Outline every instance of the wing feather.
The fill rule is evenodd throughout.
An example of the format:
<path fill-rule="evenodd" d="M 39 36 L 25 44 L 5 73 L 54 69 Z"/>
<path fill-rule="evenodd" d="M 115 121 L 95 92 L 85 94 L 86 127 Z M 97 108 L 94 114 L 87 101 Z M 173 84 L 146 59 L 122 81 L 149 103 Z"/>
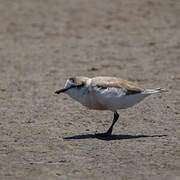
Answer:
<path fill-rule="evenodd" d="M 143 91 L 144 89 L 140 87 L 134 83 L 133 83 L 129 81 L 114 77 L 94 77 L 96 78 L 92 78 L 91 86 L 95 86 L 103 88 L 120 88 L 126 90 L 127 95 L 139 93 Z"/>

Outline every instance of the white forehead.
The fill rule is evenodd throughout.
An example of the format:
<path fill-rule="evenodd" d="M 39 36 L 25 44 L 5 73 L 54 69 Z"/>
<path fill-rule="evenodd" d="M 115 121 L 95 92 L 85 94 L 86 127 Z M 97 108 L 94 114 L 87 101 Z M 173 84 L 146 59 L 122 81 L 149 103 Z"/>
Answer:
<path fill-rule="evenodd" d="M 66 82 L 65 86 L 66 88 L 70 87 L 73 83 L 68 79 Z"/>
<path fill-rule="evenodd" d="M 87 81 L 86 86 L 90 86 L 90 85 L 92 81 L 93 80 L 89 78 Z"/>

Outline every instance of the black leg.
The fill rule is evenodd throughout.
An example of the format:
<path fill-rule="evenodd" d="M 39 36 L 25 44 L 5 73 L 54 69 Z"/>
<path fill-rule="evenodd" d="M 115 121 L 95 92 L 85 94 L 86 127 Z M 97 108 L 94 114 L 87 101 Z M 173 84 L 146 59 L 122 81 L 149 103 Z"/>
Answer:
<path fill-rule="evenodd" d="M 112 123 L 110 127 L 105 134 L 110 135 L 111 135 L 113 128 L 114 124 L 115 124 L 119 117 L 119 114 L 116 112 L 114 112 L 114 117 Z"/>

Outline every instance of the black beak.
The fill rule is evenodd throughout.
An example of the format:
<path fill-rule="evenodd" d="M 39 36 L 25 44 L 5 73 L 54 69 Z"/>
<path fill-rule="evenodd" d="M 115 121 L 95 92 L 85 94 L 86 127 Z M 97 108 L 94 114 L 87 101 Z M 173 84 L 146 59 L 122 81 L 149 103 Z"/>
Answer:
<path fill-rule="evenodd" d="M 72 86 L 67 88 L 63 88 L 54 92 L 57 94 L 59 94 L 64 92 L 68 90 L 68 89 L 82 87 L 84 85 L 82 84 L 75 84 L 77 85 L 72 85 Z"/>
<path fill-rule="evenodd" d="M 59 94 L 64 92 L 68 90 L 70 88 L 63 88 L 54 92 L 57 94 Z"/>

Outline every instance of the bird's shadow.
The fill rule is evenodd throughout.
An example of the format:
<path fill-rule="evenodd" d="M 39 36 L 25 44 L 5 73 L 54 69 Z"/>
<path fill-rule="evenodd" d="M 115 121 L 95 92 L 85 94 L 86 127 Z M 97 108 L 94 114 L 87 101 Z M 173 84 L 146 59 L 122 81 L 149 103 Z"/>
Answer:
<path fill-rule="evenodd" d="M 122 134 L 116 135 L 112 134 L 114 135 L 107 135 L 103 133 L 98 133 L 100 134 L 86 134 L 76 135 L 62 138 L 65 140 L 70 140 L 85 139 L 98 139 L 107 141 L 116 140 L 131 139 L 143 138 L 154 137 L 161 137 L 168 136 L 164 134 L 156 135 L 128 135 Z"/>

